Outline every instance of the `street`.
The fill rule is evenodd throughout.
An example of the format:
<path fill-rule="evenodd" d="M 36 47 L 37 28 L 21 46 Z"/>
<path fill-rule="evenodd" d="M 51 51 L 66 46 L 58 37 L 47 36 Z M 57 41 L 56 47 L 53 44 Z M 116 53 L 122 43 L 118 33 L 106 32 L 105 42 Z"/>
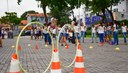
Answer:
<path fill-rule="evenodd" d="M 85 67 L 87 71 L 87 73 L 128 73 L 128 45 L 124 45 L 123 43 L 123 39 L 120 39 L 119 45 L 110 45 L 106 43 L 104 46 L 98 46 L 98 43 L 91 43 L 91 39 L 85 39 L 86 42 L 84 43 L 82 43 L 83 53 Z M 26 37 L 20 39 L 21 50 L 19 52 L 19 59 L 21 64 L 25 70 L 29 73 L 43 73 L 45 69 L 46 69 L 50 62 L 52 54 L 52 46 L 45 47 L 45 45 L 43 41 L 35 40 L 30 40 L 30 38 Z M 11 47 L 14 46 L 15 46 L 16 41 L 16 37 L 15 39 L 4 39 L 3 42 L 3 48 L 0 48 L 0 73 L 8 73 L 9 68 L 10 66 L 11 58 L 11 54 L 14 53 L 15 53 L 15 47 Z M 76 47 L 75 45 L 70 43 L 69 45 L 69 49 L 65 49 L 65 47 L 63 46 L 59 46 L 59 54 L 61 65 L 69 65 L 73 60 L 75 56 Z M 62 72 L 63 73 L 73 73 L 74 63 L 72 66 L 68 68 L 63 68 L 65 67 L 61 66 Z M 38 44 L 39 49 L 35 49 L 35 45 Z M 115 48 L 118 47 L 120 48 L 120 51 L 116 51 Z M 45 73 L 50 73 L 50 68 L 49 70 Z M 89 48 L 91 46 L 94 48 Z M 55 40 L 54 43 L 56 43 Z"/>

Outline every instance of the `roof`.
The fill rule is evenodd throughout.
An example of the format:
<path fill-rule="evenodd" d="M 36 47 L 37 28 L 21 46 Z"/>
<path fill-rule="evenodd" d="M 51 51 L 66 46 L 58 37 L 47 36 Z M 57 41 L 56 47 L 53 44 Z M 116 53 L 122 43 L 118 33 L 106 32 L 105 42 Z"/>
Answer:
<path fill-rule="evenodd" d="M 39 13 L 37 14 L 28 14 L 28 16 L 33 16 L 40 17 L 44 17 L 44 13 Z M 46 16 L 51 17 L 49 15 Z"/>
<path fill-rule="evenodd" d="M 27 20 L 22 20 L 21 23 L 23 24 L 27 24 L 28 23 Z"/>

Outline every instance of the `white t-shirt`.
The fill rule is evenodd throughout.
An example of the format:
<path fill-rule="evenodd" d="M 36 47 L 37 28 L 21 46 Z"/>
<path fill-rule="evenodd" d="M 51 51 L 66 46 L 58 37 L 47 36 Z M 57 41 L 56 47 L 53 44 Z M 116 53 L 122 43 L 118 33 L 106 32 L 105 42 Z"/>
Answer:
<path fill-rule="evenodd" d="M 44 28 L 43 31 L 44 34 L 47 34 L 48 32 L 46 28 Z"/>
<path fill-rule="evenodd" d="M 35 34 L 37 34 L 37 30 L 36 29 L 34 30 Z"/>
<path fill-rule="evenodd" d="M 69 32 L 69 36 L 72 37 L 73 35 L 73 33 L 71 32 Z"/>
<path fill-rule="evenodd" d="M 81 26 L 80 29 L 81 27 L 81 31 L 85 31 L 85 26 Z"/>
<path fill-rule="evenodd" d="M 114 31 L 119 31 L 117 30 L 118 24 L 116 28 L 116 24 L 114 24 L 113 27 L 114 27 Z"/>
<path fill-rule="evenodd" d="M 74 29 L 76 33 L 79 33 L 79 27 L 78 26 L 74 26 Z"/>
<path fill-rule="evenodd" d="M 123 32 L 127 32 L 127 26 L 123 26 L 121 27 L 122 31 Z"/>
<path fill-rule="evenodd" d="M 92 33 L 96 33 L 96 28 L 94 27 L 92 27 Z"/>
<path fill-rule="evenodd" d="M 111 30 L 111 26 L 107 26 L 107 30 Z"/>
<path fill-rule="evenodd" d="M 54 34 L 56 34 L 56 29 L 53 29 L 52 32 Z"/>
<path fill-rule="evenodd" d="M 62 33 L 66 33 L 66 30 L 64 29 L 62 29 Z"/>
<path fill-rule="evenodd" d="M 100 26 L 98 28 L 98 33 L 104 33 L 104 27 Z"/>

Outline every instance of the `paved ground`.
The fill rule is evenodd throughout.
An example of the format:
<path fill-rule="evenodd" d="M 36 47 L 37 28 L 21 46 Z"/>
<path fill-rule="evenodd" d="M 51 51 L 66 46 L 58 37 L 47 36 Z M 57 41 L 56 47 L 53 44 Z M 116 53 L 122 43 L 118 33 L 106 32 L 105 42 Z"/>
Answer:
<path fill-rule="evenodd" d="M 92 44 L 91 41 L 90 39 L 86 39 L 86 43 L 84 43 L 82 44 L 83 48 L 83 53 L 85 62 L 85 66 L 87 70 L 87 73 L 128 73 L 128 45 L 123 45 L 122 42 L 124 41 L 120 40 L 121 41 L 120 44 L 122 44 L 117 46 L 115 45 L 110 45 L 106 44 L 103 46 L 102 47 L 98 46 L 98 43 L 96 43 Z M 47 67 L 50 61 L 51 57 L 51 46 L 46 47 L 44 46 L 44 42 L 40 41 L 34 41 L 36 40 L 31 41 L 27 38 L 21 38 L 20 43 L 22 49 L 21 50 L 19 53 L 20 61 L 23 66 L 27 71 L 29 73 L 43 73 L 43 72 Z M 16 39 L 12 40 L 13 39 L 6 39 L 4 40 L 3 41 L 4 45 L 3 48 L 0 48 L 0 73 L 7 73 L 9 69 L 11 58 L 11 54 L 15 52 L 15 49 L 10 46 L 15 45 Z M 63 47 L 60 46 L 60 59 L 62 64 L 65 65 L 69 65 L 72 61 L 75 55 L 76 48 L 74 45 L 70 44 L 69 49 L 67 50 Z M 62 72 L 65 73 L 72 73 L 74 65 L 69 68 L 63 68 L 62 66 Z M 118 52 L 116 51 L 115 50 L 116 47 L 118 47 L 122 50 Z M 39 48 L 38 50 L 36 49 L 35 48 L 35 44 L 38 44 Z M 88 47 L 92 45 L 94 47 L 91 49 Z M 50 70 L 49 70 L 45 73 L 50 73 Z M 29 46 L 28 48 L 28 44 L 31 44 L 30 48 Z"/>

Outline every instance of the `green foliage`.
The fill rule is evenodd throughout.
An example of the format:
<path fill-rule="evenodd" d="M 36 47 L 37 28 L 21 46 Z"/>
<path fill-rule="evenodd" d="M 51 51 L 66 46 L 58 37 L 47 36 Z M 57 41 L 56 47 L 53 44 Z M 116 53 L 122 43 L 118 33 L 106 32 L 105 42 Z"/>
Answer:
<path fill-rule="evenodd" d="M 17 13 L 13 12 L 5 12 L 6 16 L 1 17 L 0 22 L 1 20 L 1 23 L 9 24 L 18 25 L 20 22 L 21 20 L 22 19 L 17 17 Z"/>
<path fill-rule="evenodd" d="M 122 22 L 126 22 L 125 23 L 128 27 L 128 20 L 120 20 L 122 21 L 117 21 L 119 26 L 121 27 Z"/>
<path fill-rule="evenodd" d="M 74 0 L 76 1 L 72 0 L 34 0 L 37 1 L 39 3 L 38 6 L 39 8 L 40 6 L 43 10 L 45 17 L 47 23 L 46 9 L 46 7 L 49 7 L 51 11 L 51 15 L 59 20 L 62 18 L 60 17 L 66 16 L 66 17 L 70 15 L 68 14 L 72 13 L 70 11 L 74 9 L 75 8 L 76 8 L 80 7 L 83 2 L 85 2 L 85 0 Z M 27 19 L 25 18 L 24 18 L 26 14 L 25 13 L 22 17 L 22 19 Z M 18 5 L 21 1 L 21 0 L 16 0 L 18 1 Z"/>

